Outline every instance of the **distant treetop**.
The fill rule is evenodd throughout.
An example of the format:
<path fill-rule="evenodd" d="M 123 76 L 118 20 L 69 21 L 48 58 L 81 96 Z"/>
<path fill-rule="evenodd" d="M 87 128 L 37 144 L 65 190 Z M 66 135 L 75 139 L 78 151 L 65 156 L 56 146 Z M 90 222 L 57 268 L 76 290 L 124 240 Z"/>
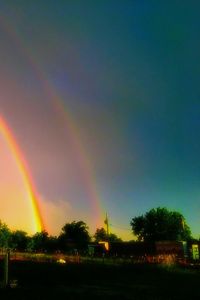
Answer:
<path fill-rule="evenodd" d="M 174 240 L 173 241 L 187 240 L 191 239 L 191 232 L 189 227 L 186 223 L 185 219 L 182 214 L 176 211 L 171 211 L 166 208 L 161 208 L 159 207 L 155 209 L 152 209 L 145 214 L 137 217 L 132 218 L 131 223 L 132 230 L 134 234 L 138 237 L 138 240 L 149 241 Z"/>

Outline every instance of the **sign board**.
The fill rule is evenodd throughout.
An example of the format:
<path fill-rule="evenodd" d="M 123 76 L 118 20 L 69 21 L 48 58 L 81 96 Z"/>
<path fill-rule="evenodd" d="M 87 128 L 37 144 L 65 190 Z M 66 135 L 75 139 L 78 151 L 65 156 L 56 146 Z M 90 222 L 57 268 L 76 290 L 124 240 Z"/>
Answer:
<path fill-rule="evenodd" d="M 194 260 L 198 260 L 199 258 L 199 251 L 198 244 L 192 244 L 192 257 Z"/>

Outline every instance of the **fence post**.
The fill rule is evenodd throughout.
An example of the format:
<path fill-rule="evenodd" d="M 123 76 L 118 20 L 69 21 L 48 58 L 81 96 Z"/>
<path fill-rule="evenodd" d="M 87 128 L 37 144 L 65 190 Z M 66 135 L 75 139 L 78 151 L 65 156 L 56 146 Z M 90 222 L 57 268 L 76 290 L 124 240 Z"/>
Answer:
<path fill-rule="evenodd" d="M 6 250 L 6 253 L 4 259 L 4 278 L 3 283 L 5 289 L 8 285 L 9 281 L 9 257 L 10 255 L 9 250 Z"/>

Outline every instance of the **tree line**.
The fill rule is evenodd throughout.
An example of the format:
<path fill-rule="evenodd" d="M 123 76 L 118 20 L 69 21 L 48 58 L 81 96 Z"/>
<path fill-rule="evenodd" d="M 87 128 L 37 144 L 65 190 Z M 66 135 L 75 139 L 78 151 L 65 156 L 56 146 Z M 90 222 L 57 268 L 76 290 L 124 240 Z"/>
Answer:
<path fill-rule="evenodd" d="M 122 241 L 115 234 L 111 234 L 107 235 L 106 230 L 102 227 L 103 228 L 98 228 L 93 236 L 90 236 L 89 231 L 87 224 L 83 221 L 74 221 L 70 223 L 66 223 L 63 227 L 60 234 L 57 236 L 53 236 L 49 235 L 47 231 L 38 232 L 31 236 L 28 235 L 25 231 L 19 230 L 11 231 L 6 224 L 0 221 L 0 248 L 3 249 L 7 248 L 18 251 L 39 252 L 53 252 L 57 251 L 66 252 L 74 251 L 75 249 L 80 252 L 88 250 L 88 244 L 92 242 L 92 241 L 97 243 L 100 241 Z"/>
<path fill-rule="evenodd" d="M 41 252 L 54 252 L 56 251 L 67 252 L 76 250 L 80 252 L 82 251 L 86 251 L 89 243 L 93 242 L 97 243 L 101 241 L 116 242 L 120 242 L 122 241 L 117 235 L 112 233 L 108 234 L 104 228 L 97 228 L 94 235 L 90 237 L 88 225 L 83 221 L 74 221 L 70 223 L 66 223 L 63 227 L 60 234 L 57 236 L 51 236 L 45 231 L 35 233 L 33 236 L 29 236 L 25 231 L 19 230 L 11 231 L 6 224 L 0 221 L 0 248 L 9 248 L 18 251 Z M 182 214 L 176 211 L 171 211 L 165 208 L 159 208 L 152 209 L 145 214 L 132 218 L 130 223 L 132 231 L 138 241 L 159 241 L 163 240 L 178 241 L 185 240 L 183 241 L 192 240 L 191 231 Z"/>

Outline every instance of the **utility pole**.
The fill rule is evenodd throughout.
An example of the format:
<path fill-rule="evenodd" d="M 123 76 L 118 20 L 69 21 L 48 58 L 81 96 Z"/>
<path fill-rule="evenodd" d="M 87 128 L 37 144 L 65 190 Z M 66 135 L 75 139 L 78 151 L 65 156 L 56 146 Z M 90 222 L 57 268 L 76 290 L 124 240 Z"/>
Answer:
<path fill-rule="evenodd" d="M 107 238 L 109 237 L 109 224 L 108 215 L 106 212 L 106 217 L 104 222 L 106 226 L 106 230 Z"/>

